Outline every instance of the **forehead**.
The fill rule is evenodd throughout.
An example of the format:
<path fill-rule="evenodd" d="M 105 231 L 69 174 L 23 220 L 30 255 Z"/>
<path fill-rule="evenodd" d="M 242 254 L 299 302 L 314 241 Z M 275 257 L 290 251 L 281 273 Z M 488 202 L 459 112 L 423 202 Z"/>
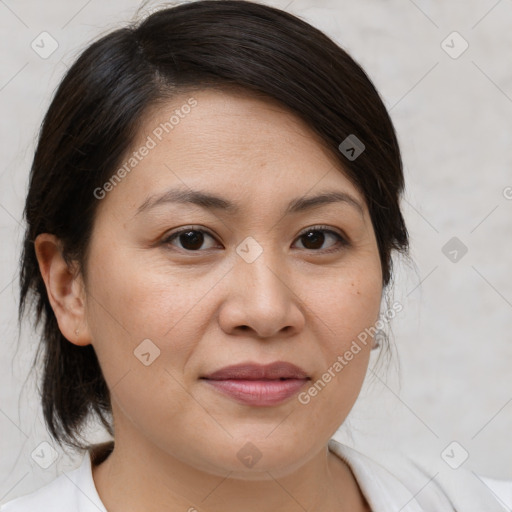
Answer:
<path fill-rule="evenodd" d="M 237 151 L 243 149 L 246 156 L 257 153 L 266 154 L 271 150 L 274 157 L 291 149 L 300 150 L 305 144 L 312 157 L 321 155 L 332 159 L 332 155 L 328 155 L 322 139 L 311 129 L 305 121 L 274 99 L 237 88 L 232 90 L 213 89 L 193 90 L 181 93 L 172 100 L 149 108 L 140 125 L 136 145 L 151 135 L 158 144 L 165 141 L 167 149 L 194 146 L 195 150 L 201 153 L 211 151 L 227 153 L 232 149 Z"/>
<path fill-rule="evenodd" d="M 176 185 L 186 188 L 200 189 L 245 201 L 259 197 L 272 201 L 280 197 L 286 200 L 287 194 L 295 196 L 331 186 L 349 192 L 365 203 L 357 189 L 344 174 L 339 161 L 334 158 L 304 120 L 291 113 L 276 102 L 241 91 L 227 91 L 207 89 L 187 92 L 149 110 L 141 123 L 135 141 L 120 167 L 125 166 L 123 182 L 110 193 L 110 200 L 128 202 L 138 206 L 149 196 Z"/>

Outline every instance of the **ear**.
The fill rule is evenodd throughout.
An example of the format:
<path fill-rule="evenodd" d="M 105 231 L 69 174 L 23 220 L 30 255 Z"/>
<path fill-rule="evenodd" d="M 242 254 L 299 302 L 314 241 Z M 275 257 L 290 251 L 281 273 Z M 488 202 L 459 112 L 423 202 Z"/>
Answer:
<path fill-rule="evenodd" d="M 44 233 L 36 237 L 34 245 L 40 271 L 44 281 L 50 303 L 56 317 L 60 331 L 67 340 L 76 345 L 83 346 L 90 344 L 91 340 L 86 320 L 85 303 L 85 289 L 82 278 L 75 267 L 70 267 L 65 261 L 62 254 L 60 241 L 55 235 Z"/>

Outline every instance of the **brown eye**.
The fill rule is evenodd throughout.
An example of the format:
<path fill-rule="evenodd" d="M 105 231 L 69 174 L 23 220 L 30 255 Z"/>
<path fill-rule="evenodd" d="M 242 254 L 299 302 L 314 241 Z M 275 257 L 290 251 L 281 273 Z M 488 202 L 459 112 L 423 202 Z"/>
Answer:
<path fill-rule="evenodd" d="M 182 246 L 177 248 L 189 251 L 199 251 L 205 242 L 205 237 L 213 239 L 213 237 L 205 231 L 198 229 L 186 228 L 172 234 L 163 241 L 163 243 L 168 244 L 175 245 L 171 243 L 177 239 Z"/>
<path fill-rule="evenodd" d="M 328 238 L 333 238 L 338 242 L 330 245 L 330 247 L 342 246 L 346 246 L 349 244 L 344 237 L 332 230 L 321 227 L 312 227 L 314 228 L 309 228 L 300 235 L 299 235 L 298 239 L 302 241 L 305 250 L 333 252 L 331 248 L 323 249 L 322 248 Z"/>

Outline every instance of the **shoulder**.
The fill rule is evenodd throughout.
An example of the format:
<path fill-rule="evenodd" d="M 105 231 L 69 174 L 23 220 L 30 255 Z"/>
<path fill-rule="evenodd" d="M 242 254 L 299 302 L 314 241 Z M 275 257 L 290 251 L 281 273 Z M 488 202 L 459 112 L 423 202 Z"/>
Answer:
<path fill-rule="evenodd" d="M 71 481 L 67 478 L 64 473 L 50 483 L 31 493 L 17 498 L 5 504 L 0 507 L 0 512 L 46 512 L 73 511 L 73 508 L 75 496 L 74 487 Z M 71 475 L 76 472 L 76 470 L 68 474 Z"/>
<path fill-rule="evenodd" d="M 94 463 L 104 452 L 100 453 L 94 448 L 85 454 L 80 466 L 72 471 L 65 472 L 48 484 L 33 492 L 10 501 L 0 507 L 0 512 L 72 512 L 76 511 L 85 512 L 106 512 L 97 493 L 92 475 L 91 459 Z"/>
<path fill-rule="evenodd" d="M 371 506 L 376 510 L 386 510 L 386 506 L 397 507 L 404 512 L 416 512 L 435 510 L 466 512 L 480 511 L 493 512 L 503 512 L 506 508 L 507 501 L 512 493 L 512 481 L 498 481 L 481 477 L 471 471 L 459 467 L 455 470 L 448 466 L 440 456 L 429 460 L 409 457 L 398 451 L 387 455 L 386 460 L 382 463 L 350 447 L 331 439 L 329 443 L 329 449 L 344 460 L 351 468 L 357 481 Z"/>

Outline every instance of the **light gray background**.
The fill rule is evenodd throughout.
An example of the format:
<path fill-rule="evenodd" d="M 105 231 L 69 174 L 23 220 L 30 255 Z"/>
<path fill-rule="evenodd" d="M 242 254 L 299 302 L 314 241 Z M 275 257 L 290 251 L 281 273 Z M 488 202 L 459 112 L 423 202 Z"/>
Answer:
<path fill-rule="evenodd" d="M 453 453 L 459 458 L 465 449 L 470 456 L 462 466 L 486 476 L 512 479 L 512 333 L 512 279 L 510 269 L 512 246 L 512 187 L 512 75 L 512 1 L 337 0 L 266 2 L 291 11 L 325 31 L 362 64 L 380 92 L 396 126 L 403 153 L 407 186 L 403 207 L 410 234 L 415 270 L 399 263 L 395 296 L 405 307 L 395 320 L 393 327 L 400 366 L 400 379 L 395 365 L 366 382 L 359 399 L 337 438 L 385 463 L 389 451 L 399 450 L 414 457 L 428 457 L 438 462 L 439 471 L 457 471 L 448 467 L 440 453 L 454 440 L 460 444 Z M 0 386 L 0 503 L 26 493 L 53 479 L 59 472 L 75 467 L 79 458 L 59 451 L 59 459 L 45 471 L 36 464 L 30 455 L 43 441 L 51 441 L 43 426 L 33 378 L 25 382 L 28 366 L 38 336 L 27 326 L 19 338 L 16 320 L 17 274 L 22 228 L 20 223 L 29 170 L 38 128 L 53 92 L 67 67 L 91 40 L 131 19 L 139 5 L 138 1 L 78 1 L 48 0 L 44 2 L 0 0 L 2 59 L 0 74 L 1 135 L 0 214 L 1 259 L 0 272 L 0 328 L 2 335 Z M 42 31 L 48 31 L 60 46 L 49 58 L 43 59 L 31 49 L 31 43 Z M 455 30 L 470 44 L 467 50 L 456 59 L 447 54 L 441 43 Z M 469 249 L 456 263 L 443 254 L 442 247 L 455 236 Z M 447 41 L 453 54 L 462 44 L 452 36 Z"/>

